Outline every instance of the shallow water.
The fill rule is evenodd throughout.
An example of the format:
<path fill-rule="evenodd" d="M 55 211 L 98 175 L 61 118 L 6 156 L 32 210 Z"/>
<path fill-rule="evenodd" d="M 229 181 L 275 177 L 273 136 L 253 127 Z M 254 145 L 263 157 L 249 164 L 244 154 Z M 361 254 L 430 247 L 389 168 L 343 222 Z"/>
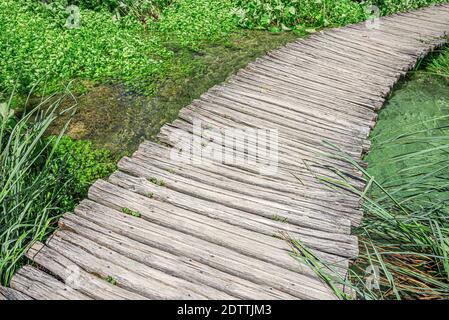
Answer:
<path fill-rule="evenodd" d="M 210 45 L 200 51 L 195 51 L 180 49 L 176 52 L 177 65 L 183 69 L 177 73 L 175 68 L 173 75 L 159 82 L 159 91 L 154 97 L 146 97 L 121 85 L 104 84 L 89 87 L 86 93 L 77 96 L 78 104 L 78 110 L 66 134 L 77 139 L 90 139 L 97 147 L 110 149 L 116 158 L 132 153 L 143 139 L 154 140 L 161 127 L 166 123 L 175 120 L 179 110 L 213 86 L 220 83 L 256 58 L 270 50 L 281 46 L 297 38 L 293 33 L 285 33 L 275 34 L 263 31 L 248 31 L 242 30 L 232 35 L 221 43 Z M 67 119 L 61 118 L 52 129 L 52 133 L 57 133 Z M 185 76 L 185 69 L 188 69 L 188 76 Z"/>

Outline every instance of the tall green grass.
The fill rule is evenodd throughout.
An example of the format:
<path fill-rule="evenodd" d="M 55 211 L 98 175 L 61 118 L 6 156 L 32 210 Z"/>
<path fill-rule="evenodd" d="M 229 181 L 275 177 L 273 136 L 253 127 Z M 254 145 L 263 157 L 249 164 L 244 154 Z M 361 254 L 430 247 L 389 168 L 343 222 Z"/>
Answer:
<path fill-rule="evenodd" d="M 294 257 L 310 265 L 324 281 L 330 284 L 337 296 L 343 299 L 353 298 L 345 293 L 342 288 L 351 288 L 359 299 L 449 299 L 449 95 L 446 84 L 423 75 L 413 80 L 394 95 L 379 117 L 379 121 L 371 137 L 373 144 L 370 154 L 366 158 L 369 164 L 368 171 L 362 168 L 351 158 L 336 148 L 335 153 L 329 156 L 347 161 L 363 173 L 367 188 L 362 191 L 353 188 L 347 180 L 331 181 L 321 178 L 322 181 L 338 190 L 349 189 L 360 198 L 364 212 L 364 218 L 361 225 L 352 231 L 359 239 L 360 255 L 349 270 L 347 277 L 336 277 L 332 266 L 318 259 L 304 246 L 298 241 L 289 239 Z M 379 289 L 372 285 L 378 283 Z M 379 270 L 378 279 L 375 270 Z"/>
<path fill-rule="evenodd" d="M 20 264 L 24 251 L 35 240 L 42 240 L 51 230 L 51 226 L 60 213 L 60 199 L 70 181 L 67 177 L 66 167 L 64 163 L 65 159 L 55 157 L 54 152 L 62 135 L 49 139 L 43 138 L 46 131 L 58 115 L 57 108 L 64 97 L 55 100 L 53 96 L 41 102 L 39 106 L 28 112 L 24 111 L 20 117 L 16 117 L 11 106 L 12 99 L 5 103 L 0 103 L 0 258 L 0 284 L 7 284 L 16 268 Z M 71 107 L 63 112 L 71 112 Z"/>

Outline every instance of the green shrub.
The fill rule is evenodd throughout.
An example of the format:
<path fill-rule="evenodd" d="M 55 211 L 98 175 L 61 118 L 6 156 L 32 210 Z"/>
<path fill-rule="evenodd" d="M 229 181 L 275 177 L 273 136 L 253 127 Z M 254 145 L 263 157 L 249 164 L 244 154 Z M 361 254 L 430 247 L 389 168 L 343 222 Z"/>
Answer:
<path fill-rule="evenodd" d="M 55 137 L 50 137 L 51 144 L 54 144 L 53 156 L 57 159 L 61 159 L 61 162 L 57 163 L 53 166 L 53 172 L 61 172 L 60 165 L 64 166 L 66 177 L 64 180 L 68 182 L 65 187 L 64 192 L 64 197 L 61 204 L 65 211 L 69 211 L 73 209 L 77 202 L 86 196 L 89 186 L 97 180 L 105 177 L 111 173 L 115 168 L 110 152 L 107 150 L 94 148 L 90 141 L 82 140 L 74 140 L 67 136 L 61 138 Z"/>
<path fill-rule="evenodd" d="M 237 23 L 231 12 L 232 2 L 224 0 L 179 0 L 172 4 L 170 0 L 129 2 L 134 4 L 122 10 L 121 18 L 113 20 L 113 12 L 97 8 L 97 3 L 104 7 L 104 2 L 79 3 L 81 8 L 80 15 L 80 27 L 73 29 L 64 28 L 69 15 L 65 10 L 65 1 L 52 2 L 52 6 L 45 6 L 35 0 L 5 0 L 0 2 L 0 65 L 0 91 L 10 92 L 14 86 L 21 93 L 27 93 L 35 83 L 39 82 L 38 91 L 45 94 L 61 91 L 70 80 L 86 80 L 92 82 L 121 82 L 138 91 L 148 95 L 153 94 L 163 80 L 170 76 L 173 70 L 188 70 L 189 68 L 179 65 L 179 60 L 174 57 L 174 53 L 165 47 L 166 42 L 175 39 L 177 47 L 197 48 L 208 42 L 213 42 L 224 37 L 236 27 Z M 156 15 L 147 5 L 149 3 L 157 7 Z M 86 8 L 95 8 L 99 10 L 95 11 Z"/>
<path fill-rule="evenodd" d="M 145 25 L 150 21 L 157 21 L 164 9 L 171 5 L 174 0 L 54 0 L 52 1 L 47 1 L 47 7 L 52 8 L 57 8 L 61 12 L 70 5 L 78 6 L 79 8 L 97 11 L 106 11 L 114 15 L 115 18 L 120 18 L 128 15 L 132 15 Z M 41 0 L 33 0 L 37 2 Z"/>

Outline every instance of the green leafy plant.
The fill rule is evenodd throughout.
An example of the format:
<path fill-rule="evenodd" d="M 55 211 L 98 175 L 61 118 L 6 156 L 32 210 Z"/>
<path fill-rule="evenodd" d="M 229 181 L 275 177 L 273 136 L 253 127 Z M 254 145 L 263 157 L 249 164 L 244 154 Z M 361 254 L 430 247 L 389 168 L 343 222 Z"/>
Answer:
<path fill-rule="evenodd" d="M 19 117 L 15 117 L 10 101 L 1 105 L 0 128 L 0 196 L 1 211 L 0 220 L 0 283 L 6 284 L 22 259 L 23 253 L 32 241 L 41 239 L 47 235 L 50 230 L 55 218 L 60 214 L 61 197 L 64 197 L 63 191 L 70 180 L 62 160 L 55 157 L 53 152 L 57 142 L 51 143 L 44 140 L 44 135 L 49 126 L 57 117 L 56 108 L 61 100 L 51 103 L 47 100 L 30 112 L 25 113 Z M 53 169 L 56 164 L 58 170 Z"/>
<path fill-rule="evenodd" d="M 366 15 L 362 4 L 349 0 L 342 0 L 338 1 L 328 0 L 252 0 L 248 1 L 244 0 L 237 0 L 236 4 L 238 8 L 235 12 L 240 20 L 240 25 L 247 28 L 268 29 L 272 31 L 303 30 L 307 28 L 314 28 L 330 26 L 342 25 L 359 21 L 364 19 Z"/>

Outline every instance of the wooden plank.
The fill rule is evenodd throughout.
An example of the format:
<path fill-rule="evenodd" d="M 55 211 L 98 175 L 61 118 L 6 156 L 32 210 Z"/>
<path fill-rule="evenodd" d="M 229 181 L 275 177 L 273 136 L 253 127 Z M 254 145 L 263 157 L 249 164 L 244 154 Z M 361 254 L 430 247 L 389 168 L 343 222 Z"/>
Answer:
<path fill-rule="evenodd" d="M 213 166 L 210 166 L 211 170 L 207 170 L 202 166 L 196 166 L 185 163 L 173 161 L 165 158 L 161 159 L 157 159 L 150 157 L 140 151 L 135 153 L 131 161 L 143 161 L 144 165 L 151 165 L 162 170 L 176 174 L 186 178 L 198 181 L 202 180 L 215 187 L 223 188 L 223 189 L 237 192 L 273 202 L 273 205 L 280 204 L 290 206 L 299 210 L 310 208 L 310 204 L 314 205 L 318 199 L 323 199 L 323 196 L 331 193 L 319 192 L 313 192 L 316 190 L 322 190 L 308 188 L 311 194 L 309 197 L 300 195 L 296 196 L 292 196 L 259 186 L 252 184 L 250 179 L 247 180 L 251 183 L 240 182 L 245 179 L 234 180 L 223 175 L 220 170 L 214 170 Z M 352 198 L 349 204 L 343 196 L 338 197 L 332 196 L 326 199 L 327 211 L 332 209 L 336 211 L 348 209 L 348 206 L 354 208 L 358 208 L 358 202 Z M 325 218 L 331 216 L 332 223 L 339 224 L 343 226 L 349 225 L 349 221 L 324 213 Z M 320 218 L 316 209 L 311 210 L 306 210 L 310 216 Z M 349 229 L 345 229 L 349 234 Z"/>
<path fill-rule="evenodd" d="M 365 64 L 365 61 L 347 54 L 341 54 L 340 52 L 329 50 L 316 44 L 311 43 L 299 40 L 285 47 L 285 50 L 289 52 L 293 55 L 304 55 L 327 59 L 330 61 L 336 61 L 347 64 L 358 69 L 365 70 L 365 72 L 371 72 L 378 75 L 378 76 L 396 78 L 400 76 L 400 73 L 384 66 L 368 61 Z M 357 97 L 365 99 L 365 96 L 361 94 L 354 94 L 354 92 L 340 87 L 338 91 L 350 93 Z M 374 97 L 374 101 L 378 100 L 378 98 Z"/>
<path fill-rule="evenodd" d="M 305 70 L 310 73 L 313 72 L 318 73 L 330 80 L 336 80 L 351 87 L 356 83 L 358 88 L 362 86 L 362 80 L 370 80 L 370 85 L 362 88 L 362 92 L 366 92 L 370 96 L 377 96 L 382 95 L 385 91 L 385 85 L 389 83 L 388 79 L 375 75 L 367 73 L 360 73 L 355 70 L 347 68 L 338 68 L 342 71 L 338 73 L 335 72 L 335 67 L 340 67 L 333 64 L 326 64 L 326 60 L 319 60 L 308 57 L 301 57 L 292 55 L 287 51 L 282 52 L 274 51 L 259 59 L 269 61 L 275 64 L 279 64 L 288 69 L 299 71 Z M 301 63 L 301 61 L 314 61 L 315 63 L 311 65 Z M 332 41 L 338 43 L 338 39 L 330 37 L 328 37 L 330 43 Z M 325 33 L 319 37 L 326 38 Z"/>
<path fill-rule="evenodd" d="M 225 86 L 209 91 L 219 96 L 228 100 L 227 107 L 237 103 L 245 105 L 242 109 L 248 111 L 248 107 L 252 109 L 261 117 L 262 114 L 267 115 L 267 112 L 272 115 L 272 127 L 288 127 L 292 130 L 296 130 L 301 131 L 301 134 L 315 135 L 315 140 L 318 136 L 322 140 L 335 141 L 335 143 L 351 146 L 357 139 L 366 138 L 367 134 L 368 126 L 364 127 L 364 132 L 358 132 L 356 127 L 351 133 L 343 129 L 343 124 L 339 126 L 337 123 L 342 121 L 335 121 L 332 128 L 326 127 L 325 120 L 316 120 L 318 121 L 311 120 L 313 116 L 299 115 L 284 109 L 277 109 L 276 105 L 280 106 L 282 105 L 288 108 L 294 108 L 294 102 L 288 102 L 286 97 L 279 99 L 270 98 L 266 93 L 258 92 L 251 92 L 247 90 L 242 85 L 237 90 L 237 85 L 233 84 L 235 89 L 229 86 Z M 285 119 L 283 125 L 281 119 Z M 328 125 L 332 121 L 328 119 Z M 326 117 L 321 113 L 323 119 Z M 263 102 L 264 96 L 266 97 Z"/>
<path fill-rule="evenodd" d="M 273 159 L 262 157 L 247 149 L 244 143 L 238 139 L 219 139 L 209 139 L 205 140 L 197 134 L 193 129 L 192 124 L 177 120 L 171 125 L 165 125 L 162 129 L 158 137 L 162 142 L 183 150 L 188 147 L 193 153 L 201 155 L 203 159 L 216 161 L 230 165 L 234 165 L 250 172 L 256 172 L 260 174 L 264 174 L 264 170 L 269 171 L 278 177 L 291 182 L 298 183 L 299 178 L 304 185 L 322 187 L 323 183 L 316 177 L 321 177 L 339 180 L 342 178 L 332 168 L 337 168 L 334 166 L 324 166 L 315 161 L 309 161 L 308 159 L 300 158 L 295 162 L 288 162 L 288 159 L 283 160 L 282 158 Z M 347 178 L 354 188 L 362 191 L 364 187 L 363 179 L 361 173 L 352 169 L 347 170 L 343 169 L 341 171 L 347 174 Z M 179 144 L 185 142 L 185 138 L 189 138 L 194 137 L 201 138 L 200 143 Z"/>
<path fill-rule="evenodd" d="M 194 154 L 189 154 L 189 160 L 191 165 L 198 166 L 203 166 L 204 164 L 203 170 L 214 171 L 219 170 L 220 174 L 225 175 L 239 181 L 249 181 L 244 178 L 248 177 L 250 183 L 272 189 L 285 194 L 304 194 L 305 197 L 312 197 L 317 196 L 321 198 L 325 193 L 329 200 L 331 200 L 335 197 L 337 197 L 334 190 L 329 190 L 325 188 L 316 189 L 310 188 L 298 183 L 298 179 L 294 183 L 290 183 L 287 181 L 280 181 L 276 176 L 266 175 L 260 175 L 259 172 L 254 173 L 233 167 L 220 163 L 214 163 L 211 167 L 207 165 L 212 163 L 202 163 L 200 158 Z M 135 156 L 141 155 L 150 158 L 156 159 L 161 158 L 165 161 L 169 161 L 172 155 L 174 162 L 181 160 L 173 156 L 177 151 L 165 146 L 149 141 L 144 141 L 140 146 L 138 151 L 136 151 Z M 353 196 L 345 198 L 349 201 Z M 341 198 L 339 194 L 337 198 Z"/>
<path fill-rule="evenodd" d="M 201 173 L 197 171 L 199 166 L 192 166 L 192 172 L 198 173 L 192 179 L 217 188 L 223 188 L 223 190 L 228 190 L 241 198 L 241 195 L 244 194 L 258 202 L 264 203 L 273 202 L 271 205 L 275 209 L 277 207 L 284 211 L 289 211 L 284 205 L 290 205 L 293 211 L 298 210 L 303 214 L 311 217 L 316 216 L 319 218 L 321 212 L 324 217 L 330 217 L 332 222 L 340 222 L 335 219 L 336 214 L 326 213 L 330 210 L 345 212 L 355 212 L 349 208 L 358 208 L 358 202 L 354 199 L 347 200 L 344 196 L 338 197 L 330 197 L 329 203 L 325 203 L 316 205 L 317 200 L 328 193 L 322 192 L 313 193 L 313 190 L 318 190 L 320 189 L 305 188 L 311 191 L 310 197 L 298 195 L 293 197 L 291 196 L 278 195 L 270 190 L 266 190 L 259 187 L 252 187 L 236 182 L 228 181 L 233 184 L 224 183 L 225 178 L 220 178 L 220 172 L 214 173 L 208 173 L 201 182 Z M 173 170 L 178 175 L 184 176 L 183 181 L 190 184 L 185 178 L 191 177 L 191 173 L 173 168 L 161 168 L 161 166 L 165 167 L 163 162 L 154 163 L 157 160 L 148 160 L 146 156 L 140 157 L 138 153 L 133 159 L 125 159 L 129 164 L 138 162 L 137 166 L 141 165 L 145 168 L 149 167 L 147 171 L 133 171 L 133 168 L 127 168 L 136 173 L 141 172 L 146 177 L 159 167 L 159 171 L 155 174 L 165 176 Z M 211 163 L 209 171 L 213 172 L 213 166 Z M 243 193 L 240 188 L 246 188 Z"/>
<path fill-rule="evenodd" d="M 318 57 L 312 54 L 300 56 L 295 54 L 294 50 L 289 49 L 288 47 L 284 47 L 279 49 L 275 51 L 275 56 L 283 56 L 290 59 L 288 60 L 299 61 L 304 60 L 312 62 L 317 65 L 323 65 L 332 70 L 337 67 L 339 70 L 343 70 L 344 72 L 352 75 L 356 79 L 364 79 L 375 85 L 375 87 L 381 88 L 385 86 L 391 84 L 391 79 L 386 78 L 382 75 L 374 74 L 370 71 L 366 70 L 361 70 L 356 68 L 352 68 L 346 63 L 339 62 L 328 58 Z M 319 33 L 329 34 L 328 33 L 333 35 L 340 34 L 339 29 L 334 29 L 330 30 L 324 30 Z M 354 35 L 347 32 L 343 38 L 346 40 L 350 40 Z M 366 41 L 362 38 L 362 42 Z"/>
<path fill-rule="evenodd" d="M 337 199 L 341 202 L 345 202 L 345 207 L 350 206 L 350 202 L 354 201 L 354 195 L 346 196 L 342 194 L 335 193 L 335 190 L 326 189 L 325 187 L 317 189 L 308 187 L 297 183 L 290 183 L 287 181 L 280 181 L 275 177 L 256 174 L 233 167 L 218 163 L 214 163 L 209 167 L 207 162 L 203 164 L 199 158 L 195 155 L 189 155 L 189 163 L 197 169 L 201 168 L 203 170 L 211 172 L 219 172 L 220 176 L 225 176 L 231 179 L 262 187 L 281 194 L 288 195 L 292 197 L 300 195 L 307 198 L 316 199 L 321 199 L 324 197 L 331 202 Z M 172 152 L 176 152 L 168 147 L 149 141 L 144 141 L 139 147 L 139 149 L 133 154 L 133 158 L 143 157 L 149 159 L 161 160 L 175 164 L 180 164 L 178 158 L 172 156 Z M 185 166 L 188 163 L 180 163 Z M 360 207 L 357 203 L 354 207 Z"/>
<path fill-rule="evenodd" d="M 366 106 L 370 106 L 368 103 L 376 104 L 377 103 L 381 103 L 381 97 L 367 97 L 361 94 L 357 94 L 348 88 L 343 89 L 341 86 L 334 85 L 337 82 L 314 80 L 309 81 L 298 74 L 288 73 L 282 73 L 280 72 L 274 73 L 274 68 L 266 67 L 256 62 L 247 67 L 248 71 L 262 74 L 280 79 L 285 79 L 285 81 L 294 84 L 298 86 L 307 88 L 310 90 L 321 91 L 327 94 L 331 94 L 339 96 L 351 96 L 351 100 Z M 304 52 L 298 53 L 296 48 L 295 50 L 286 50 L 286 52 L 296 56 L 304 56 L 322 59 L 314 52 L 304 50 Z M 334 58 L 327 56 L 324 58 L 329 59 L 329 62 L 334 63 L 334 60 L 344 63 L 350 63 L 347 61 L 342 61 L 343 59 L 337 56 Z M 391 75 L 383 75 L 385 78 Z M 329 84 L 334 84 L 333 86 Z"/>
<path fill-rule="evenodd" d="M 259 127 L 245 127 L 240 124 L 243 121 L 248 121 L 247 123 L 253 125 L 257 125 L 256 120 L 249 115 L 244 115 L 233 110 L 225 110 L 218 106 L 211 107 L 205 102 L 198 105 L 194 103 L 180 112 L 179 117 L 186 123 L 178 122 L 172 124 L 178 128 L 197 136 L 202 140 L 201 146 L 204 148 L 211 146 L 211 142 L 215 142 L 218 147 L 221 142 L 224 147 L 231 148 L 238 145 L 243 150 L 248 151 L 252 151 L 253 155 L 258 157 L 260 163 L 270 163 L 269 153 L 264 157 L 264 149 L 258 150 L 258 144 L 261 131 L 257 132 L 256 130 L 266 130 L 261 123 Z M 307 161 L 309 167 L 316 168 L 325 168 L 324 173 L 329 173 L 328 167 L 333 166 L 340 169 L 345 172 L 354 176 L 361 176 L 360 172 L 352 165 L 338 159 L 334 159 L 327 155 L 333 152 L 328 148 L 323 148 L 319 145 L 315 147 L 304 144 L 300 144 L 288 139 L 283 127 L 278 129 L 281 130 L 276 132 L 277 138 L 277 142 L 278 164 L 284 164 L 297 170 L 301 168 L 307 169 L 302 161 Z M 229 132 L 226 131 L 232 128 L 238 130 L 242 130 L 240 135 L 235 137 L 238 139 L 229 139 Z M 193 125 L 196 121 L 201 121 L 202 131 L 200 132 L 193 131 Z M 252 135 L 245 133 L 250 133 L 249 128 L 254 131 Z M 277 129 L 272 126 L 271 130 Z M 268 125 L 268 120 L 264 120 Z"/>
<path fill-rule="evenodd" d="M 316 173 L 335 177 L 331 170 L 326 166 L 320 164 L 320 157 L 324 163 L 335 164 L 336 160 L 329 159 L 335 152 L 316 151 L 315 157 L 305 156 L 300 156 L 296 159 L 288 157 L 284 160 L 282 157 L 272 158 L 273 154 L 267 151 L 271 149 L 256 149 L 254 141 L 248 140 L 256 136 L 246 137 L 244 133 L 236 131 L 226 132 L 227 128 L 234 130 L 242 127 L 226 127 L 226 120 L 220 122 L 220 117 L 213 114 L 202 115 L 205 112 L 198 112 L 197 116 L 193 115 L 192 111 L 188 110 L 179 115 L 183 120 L 176 120 L 173 124 L 164 126 L 158 136 L 161 141 L 178 148 L 188 148 L 203 157 L 209 157 L 224 163 L 250 167 L 262 173 L 260 169 L 264 166 L 275 165 L 277 170 L 271 174 L 284 175 L 286 180 L 298 182 L 292 174 L 296 172 L 301 179 L 306 180 L 311 184 L 317 184 Z M 361 174 L 352 166 L 338 162 L 343 171 L 354 177 Z M 198 132 L 199 128 L 193 126 L 195 119 L 203 122 L 204 127 L 212 126 L 213 130 Z M 270 142 L 276 143 L 276 132 L 271 136 L 267 136 L 265 142 L 268 148 Z M 279 138 L 276 149 L 283 150 L 283 144 L 279 145 Z M 321 140 L 321 144 L 327 143 L 331 145 L 331 141 Z M 194 143 L 190 143 L 193 138 L 197 139 Z M 361 155 L 362 147 L 359 148 Z M 359 145 L 363 145 L 361 140 Z M 235 119 L 227 119 L 231 121 Z"/>
<path fill-rule="evenodd" d="M 384 56 L 390 56 L 395 62 L 400 61 L 401 64 L 408 65 L 410 64 L 410 59 L 414 59 L 412 55 L 401 52 L 395 51 L 394 48 L 386 48 L 383 46 L 376 45 L 376 43 L 369 41 L 365 38 L 354 33 L 350 36 L 344 35 L 337 29 L 333 29 L 331 30 L 325 30 L 321 31 L 321 36 L 325 39 L 334 39 L 332 40 L 343 44 L 345 43 L 349 46 L 355 49 L 381 54 Z M 383 87 L 390 85 L 392 85 L 391 81 L 387 81 L 383 78 L 377 78 L 379 82 L 379 86 Z M 390 86 L 388 87 L 385 93 L 389 93 Z M 358 72 L 355 69 L 354 72 Z"/>
<path fill-rule="evenodd" d="M 377 101 L 370 101 L 370 105 L 363 100 L 351 97 L 350 95 L 330 91 L 329 89 L 325 91 L 307 85 L 306 83 L 296 82 L 288 78 L 281 75 L 270 75 L 266 72 L 259 70 L 250 70 L 242 69 L 237 74 L 235 78 L 231 78 L 231 82 L 236 78 L 243 78 L 255 80 L 261 80 L 259 79 L 275 81 L 281 86 L 289 88 L 292 92 L 302 92 L 301 97 L 304 96 L 323 101 L 326 101 L 326 105 L 330 104 L 327 102 L 332 102 L 331 98 L 338 99 L 336 100 L 345 102 L 356 109 L 362 107 L 362 109 L 375 110 L 379 108 L 382 102 Z M 298 59 L 303 61 L 307 64 L 322 65 L 329 68 L 335 68 L 338 70 L 347 70 L 347 66 L 334 63 L 335 62 L 330 63 L 313 57 L 299 56 L 293 56 L 285 52 L 276 52 L 276 55 L 288 57 L 289 59 L 294 61 Z M 375 82 L 367 74 L 359 73 L 370 83 Z M 393 81 L 391 81 L 391 86 L 393 85 Z"/>
<path fill-rule="evenodd" d="M 296 99 L 300 103 L 305 106 L 310 106 L 319 109 L 334 112 L 338 115 L 346 116 L 348 120 L 354 122 L 358 119 L 359 123 L 362 120 L 367 122 L 366 126 L 376 119 L 377 115 L 371 110 L 369 110 L 339 97 L 328 97 L 321 95 L 311 94 L 305 91 L 300 96 L 297 94 L 298 88 L 289 85 L 282 81 L 264 76 L 247 73 L 243 71 L 228 80 L 231 83 L 235 83 L 251 85 L 257 85 L 262 90 L 272 92 L 281 93 L 285 95 Z M 320 70 L 320 66 L 314 65 L 307 63 L 308 67 Z M 302 62 L 297 62 L 299 63 L 306 64 Z"/>
<path fill-rule="evenodd" d="M 317 105 L 312 109 L 305 108 L 293 98 L 283 95 L 279 98 L 280 95 L 275 95 L 266 90 L 264 90 L 257 86 L 234 84 L 236 83 L 222 86 L 224 92 L 234 97 L 237 95 L 240 101 L 249 106 L 253 106 L 260 110 L 267 111 L 271 111 L 272 115 L 278 115 L 283 116 L 285 120 L 292 120 L 298 123 L 302 122 L 314 124 L 315 131 L 320 128 L 343 137 L 346 135 L 353 136 L 359 136 L 362 138 L 366 138 L 369 132 L 369 125 L 349 122 L 345 117 L 338 117 L 335 115 L 327 112 L 323 112 Z M 249 99 L 243 101 L 244 97 Z M 271 108 L 266 108 L 268 104 Z M 253 105 L 251 101 L 255 102 Z"/>
<path fill-rule="evenodd" d="M 348 225 L 339 219 L 345 216 L 352 216 L 356 219 L 357 216 L 361 216 L 359 201 L 353 194 L 346 195 L 342 192 L 336 192 L 333 190 L 327 190 L 323 184 L 320 188 L 312 188 L 297 184 L 290 187 L 286 181 L 281 184 L 275 180 L 266 179 L 267 184 L 263 184 L 264 179 L 255 174 L 252 175 L 247 172 L 241 172 L 238 168 L 229 167 L 218 163 L 209 163 L 195 159 L 188 159 L 188 163 L 181 161 L 180 165 L 187 167 L 189 163 L 195 168 L 201 167 L 201 169 L 213 173 L 218 172 L 223 178 L 226 177 L 235 181 L 240 181 L 246 184 L 254 185 L 254 184 L 272 193 L 280 193 L 288 197 L 297 203 L 296 209 L 304 215 L 321 219 L 321 216 L 329 218 L 333 222 L 337 224 Z M 156 147 L 146 148 L 144 143 L 132 160 L 125 158 L 119 163 L 119 167 L 123 170 L 139 176 L 147 177 L 152 174 L 145 170 L 148 166 L 150 171 L 158 167 L 155 163 L 150 161 L 153 167 L 147 164 L 148 159 L 152 159 L 151 154 L 156 151 Z M 145 171 L 135 171 L 135 166 L 130 163 L 129 167 L 126 162 L 138 161 L 139 158 L 143 160 L 142 166 Z M 158 166 L 166 173 L 176 171 L 173 167 L 170 169 Z M 165 161 L 169 161 L 166 156 Z M 326 198 L 326 202 L 321 200 Z"/>
<path fill-rule="evenodd" d="M 200 102 L 194 101 L 191 106 L 182 110 L 179 115 L 179 118 L 191 124 L 197 119 L 206 122 L 202 126 L 210 126 L 215 127 L 225 134 L 227 129 L 246 129 L 250 128 L 255 129 L 276 129 L 279 143 L 286 146 L 291 147 L 298 152 L 308 151 L 317 154 L 325 152 L 332 152 L 331 148 L 322 142 L 328 140 L 320 136 L 315 136 L 311 134 L 296 130 L 295 127 L 288 127 L 281 124 L 281 118 L 274 116 L 272 117 L 279 121 L 270 121 L 270 114 L 266 112 L 254 110 L 236 102 L 232 105 L 226 104 L 226 102 L 215 97 L 211 99 L 203 97 Z M 359 139 L 352 145 L 341 141 L 336 144 L 353 156 L 359 156 L 361 149 L 359 145 L 363 139 Z M 176 126 L 180 121 L 174 121 L 172 125 Z"/>
<path fill-rule="evenodd" d="M 190 168 L 193 170 L 202 170 L 213 174 L 218 173 L 222 179 L 228 178 L 229 180 L 240 182 L 265 189 L 272 194 L 277 194 L 285 196 L 300 202 L 302 208 L 309 208 L 319 212 L 323 211 L 323 215 L 330 210 L 346 212 L 353 212 L 359 210 L 360 206 L 358 198 L 351 194 L 347 195 L 342 192 L 337 192 L 333 189 L 327 189 L 324 184 L 317 188 L 308 187 L 300 183 L 298 179 L 292 184 L 275 176 L 265 176 L 253 173 L 220 163 L 204 161 L 196 156 L 189 154 L 187 159 L 179 159 L 171 154 L 173 150 L 151 142 L 147 141 L 142 143 L 138 151 L 133 155 L 133 159 L 141 159 L 144 161 L 161 160 L 166 164 L 170 163 L 175 166 L 181 165 L 184 168 Z M 172 171 L 164 167 L 163 169 L 169 172 Z M 320 201 L 325 198 L 327 201 Z M 338 222 L 340 221 L 332 220 Z"/>
<path fill-rule="evenodd" d="M 273 60 L 266 57 L 256 59 L 257 64 L 273 70 L 279 70 L 286 74 L 294 76 L 300 75 L 303 80 L 323 83 L 336 83 L 335 88 L 340 90 L 344 90 L 352 94 L 356 93 L 357 96 L 362 95 L 367 98 L 374 99 L 378 99 L 382 92 L 377 91 L 375 85 L 371 86 L 364 86 L 363 83 L 355 81 L 354 77 L 348 78 L 344 77 L 340 74 L 334 72 L 330 74 L 327 74 L 315 69 L 310 71 L 306 68 L 302 66 L 296 66 L 288 62 L 284 64 L 282 60 Z M 337 45 L 332 45 L 332 47 L 337 47 Z M 321 44 L 322 42 L 314 41 Z M 323 42 L 326 43 L 331 44 L 327 42 Z"/>
<path fill-rule="evenodd" d="M 419 20 L 432 23 L 432 24 L 445 28 L 449 22 L 449 15 L 446 13 L 442 12 L 441 14 L 436 13 L 422 12 L 408 12 L 407 15 L 413 17 L 417 20 Z M 405 14 L 400 14 L 398 15 L 402 16 Z"/>
<path fill-rule="evenodd" d="M 264 68 L 258 68 L 250 65 L 246 69 L 246 71 L 251 73 L 257 75 L 268 77 L 282 81 L 287 84 L 293 86 L 297 86 L 299 91 L 305 91 L 318 96 L 322 94 L 325 96 L 336 96 L 337 98 L 350 100 L 348 102 L 354 103 L 369 109 L 379 109 L 383 102 L 377 99 L 375 100 L 368 99 L 350 95 L 347 93 L 332 89 L 324 85 L 320 86 L 315 85 L 307 82 L 301 81 L 290 76 L 282 74 L 272 74 L 271 71 Z M 317 58 L 314 56 L 309 56 L 310 57 Z M 302 57 L 305 55 L 299 55 Z M 335 63 L 334 61 L 329 63 Z"/>

